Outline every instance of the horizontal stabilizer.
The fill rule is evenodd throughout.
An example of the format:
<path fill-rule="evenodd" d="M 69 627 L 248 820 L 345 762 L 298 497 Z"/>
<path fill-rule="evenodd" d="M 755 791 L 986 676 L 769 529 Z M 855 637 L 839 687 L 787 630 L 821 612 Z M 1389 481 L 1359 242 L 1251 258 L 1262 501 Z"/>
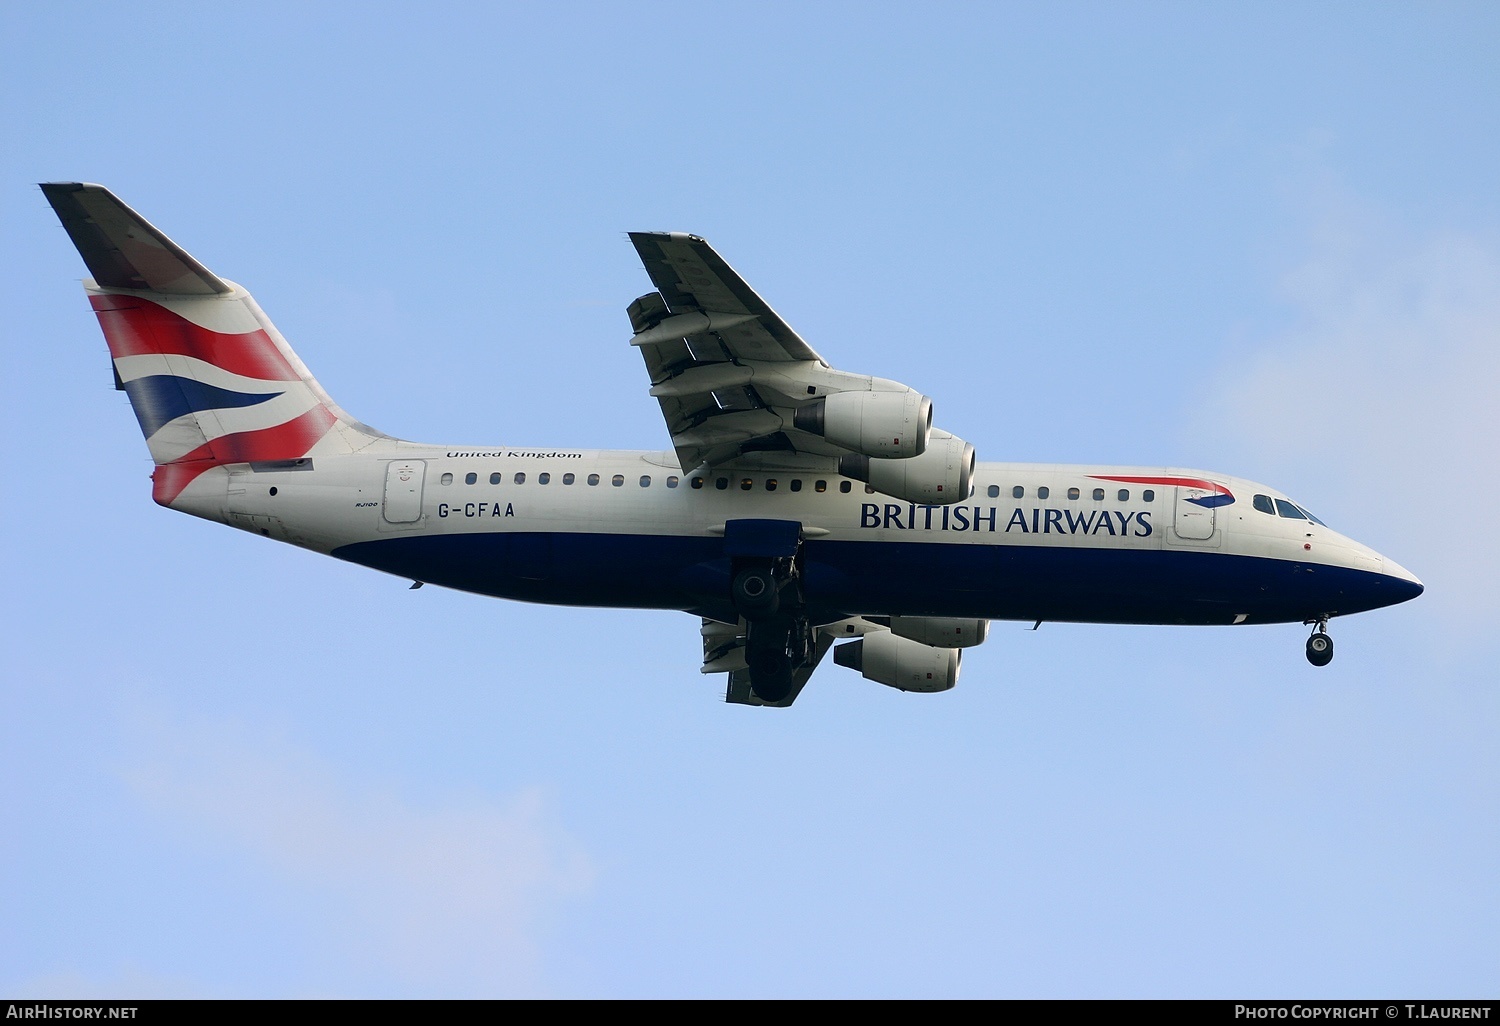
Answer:
<path fill-rule="evenodd" d="M 214 275 L 103 186 L 83 183 L 45 183 L 40 186 L 89 269 L 96 283 L 101 287 L 151 291 L 168 295 L 206 295 L 231 293 L 233 288 Z"/>

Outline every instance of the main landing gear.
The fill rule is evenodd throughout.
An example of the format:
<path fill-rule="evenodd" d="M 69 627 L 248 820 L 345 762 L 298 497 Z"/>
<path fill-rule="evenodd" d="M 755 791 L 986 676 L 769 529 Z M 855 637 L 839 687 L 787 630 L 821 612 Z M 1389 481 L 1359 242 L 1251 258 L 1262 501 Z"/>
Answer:
<path fill-rule="evenodd" d="M 780 702 L 791 694 L 796 670 L 805 664 L 811 649 L 811 629 L 804 615 L 800 584 L 793 559 L 776 559 L 742 564 L 733 578 L 732 596 L 735 607 L 747 622 L 746 659 L 752 691 L 764 702 Z"/>
<path fill-rule="evenodd" d="M 1315 630 L 1309 638 L 1306 647 L 1306 657 L 1313 666 L 1324 666 L 1332 661 L 1334 653 L 1332 639 L 1327 633 L 1327 615 L 1305 622 L 1315 626 Z"/>

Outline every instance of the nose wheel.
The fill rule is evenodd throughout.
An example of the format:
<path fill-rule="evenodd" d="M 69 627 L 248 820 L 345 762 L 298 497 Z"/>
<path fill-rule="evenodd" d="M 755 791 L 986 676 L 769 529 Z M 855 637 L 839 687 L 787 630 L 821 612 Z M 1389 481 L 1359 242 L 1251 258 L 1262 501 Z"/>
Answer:
<path fill-rule="evenodd" d="M 1308 621 L 1316 625 L 1314 632 L 1309 638 L 1306 645 L 1306 657 L 1313 666 L 1324 666 L 1332 661 L 1334 653 L 1332 639 L 1326 632 L 1327 618 L 1323 617 L 1315 621 Z"/>

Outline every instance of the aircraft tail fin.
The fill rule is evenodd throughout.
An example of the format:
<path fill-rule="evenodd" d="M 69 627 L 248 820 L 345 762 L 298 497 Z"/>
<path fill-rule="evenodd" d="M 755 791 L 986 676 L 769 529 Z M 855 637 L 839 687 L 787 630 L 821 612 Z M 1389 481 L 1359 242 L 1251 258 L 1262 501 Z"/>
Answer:
<path fill-rule="evenodd" d="M 352 419 L 332 401 L 250 295 L 235 283 L 219 278 L 101 185 L 49 182 L 41 187 L 94 278 L 84 284 L 113 358 L 116 386 L 127 393 L 155 464 L 153 497 L 169 506 L 208 469 L 231 464 L 293 460 L 325 453 L 353 453 L 386 436 Z"/>

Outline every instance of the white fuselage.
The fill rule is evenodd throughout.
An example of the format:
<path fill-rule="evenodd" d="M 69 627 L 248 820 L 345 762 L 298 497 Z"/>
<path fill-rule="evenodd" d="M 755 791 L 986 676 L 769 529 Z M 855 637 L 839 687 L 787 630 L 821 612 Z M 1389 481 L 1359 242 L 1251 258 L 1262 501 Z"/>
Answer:
<path fill-rule="evenodd" d="M 776 470 L 683 474 L 671 453 L 507 447 L 440 447 L 388 441 L 378 453 L 315 457 L 293 468 L 249 465 L 211 470 L 171 505 L 181 510 L 412 578 L 493 595 L 570 604 L 685 608 L 711 614 L 715 601 L 700 589 L 670 583 L 691 567 L 713 563 L 728 520 L 763 519 L 800 523 L 810 565 L 826 567 L 827 594 L 819 596 L 819 570 L 809 574 L 809 602 L 839 613 L 1210 623 L 1298 620 L 1380 606 L 1418 583 L 1407 571 L 1362 544 L 1309 520 L 1254 509 L 1251 494 L 1282 497 L 1246 479 L 1183 469 L 980 463 L 970 499 L 950 505 L 920 505 L 894 499 L 828 472 Z M 1189 501 L 1204 490 L 1118 479 L 1196 480 L 1218 486 L 1232 502 L 1206 509 Z M 628 565 L 645 575 L 633 591 L 612 571 Z"/>

